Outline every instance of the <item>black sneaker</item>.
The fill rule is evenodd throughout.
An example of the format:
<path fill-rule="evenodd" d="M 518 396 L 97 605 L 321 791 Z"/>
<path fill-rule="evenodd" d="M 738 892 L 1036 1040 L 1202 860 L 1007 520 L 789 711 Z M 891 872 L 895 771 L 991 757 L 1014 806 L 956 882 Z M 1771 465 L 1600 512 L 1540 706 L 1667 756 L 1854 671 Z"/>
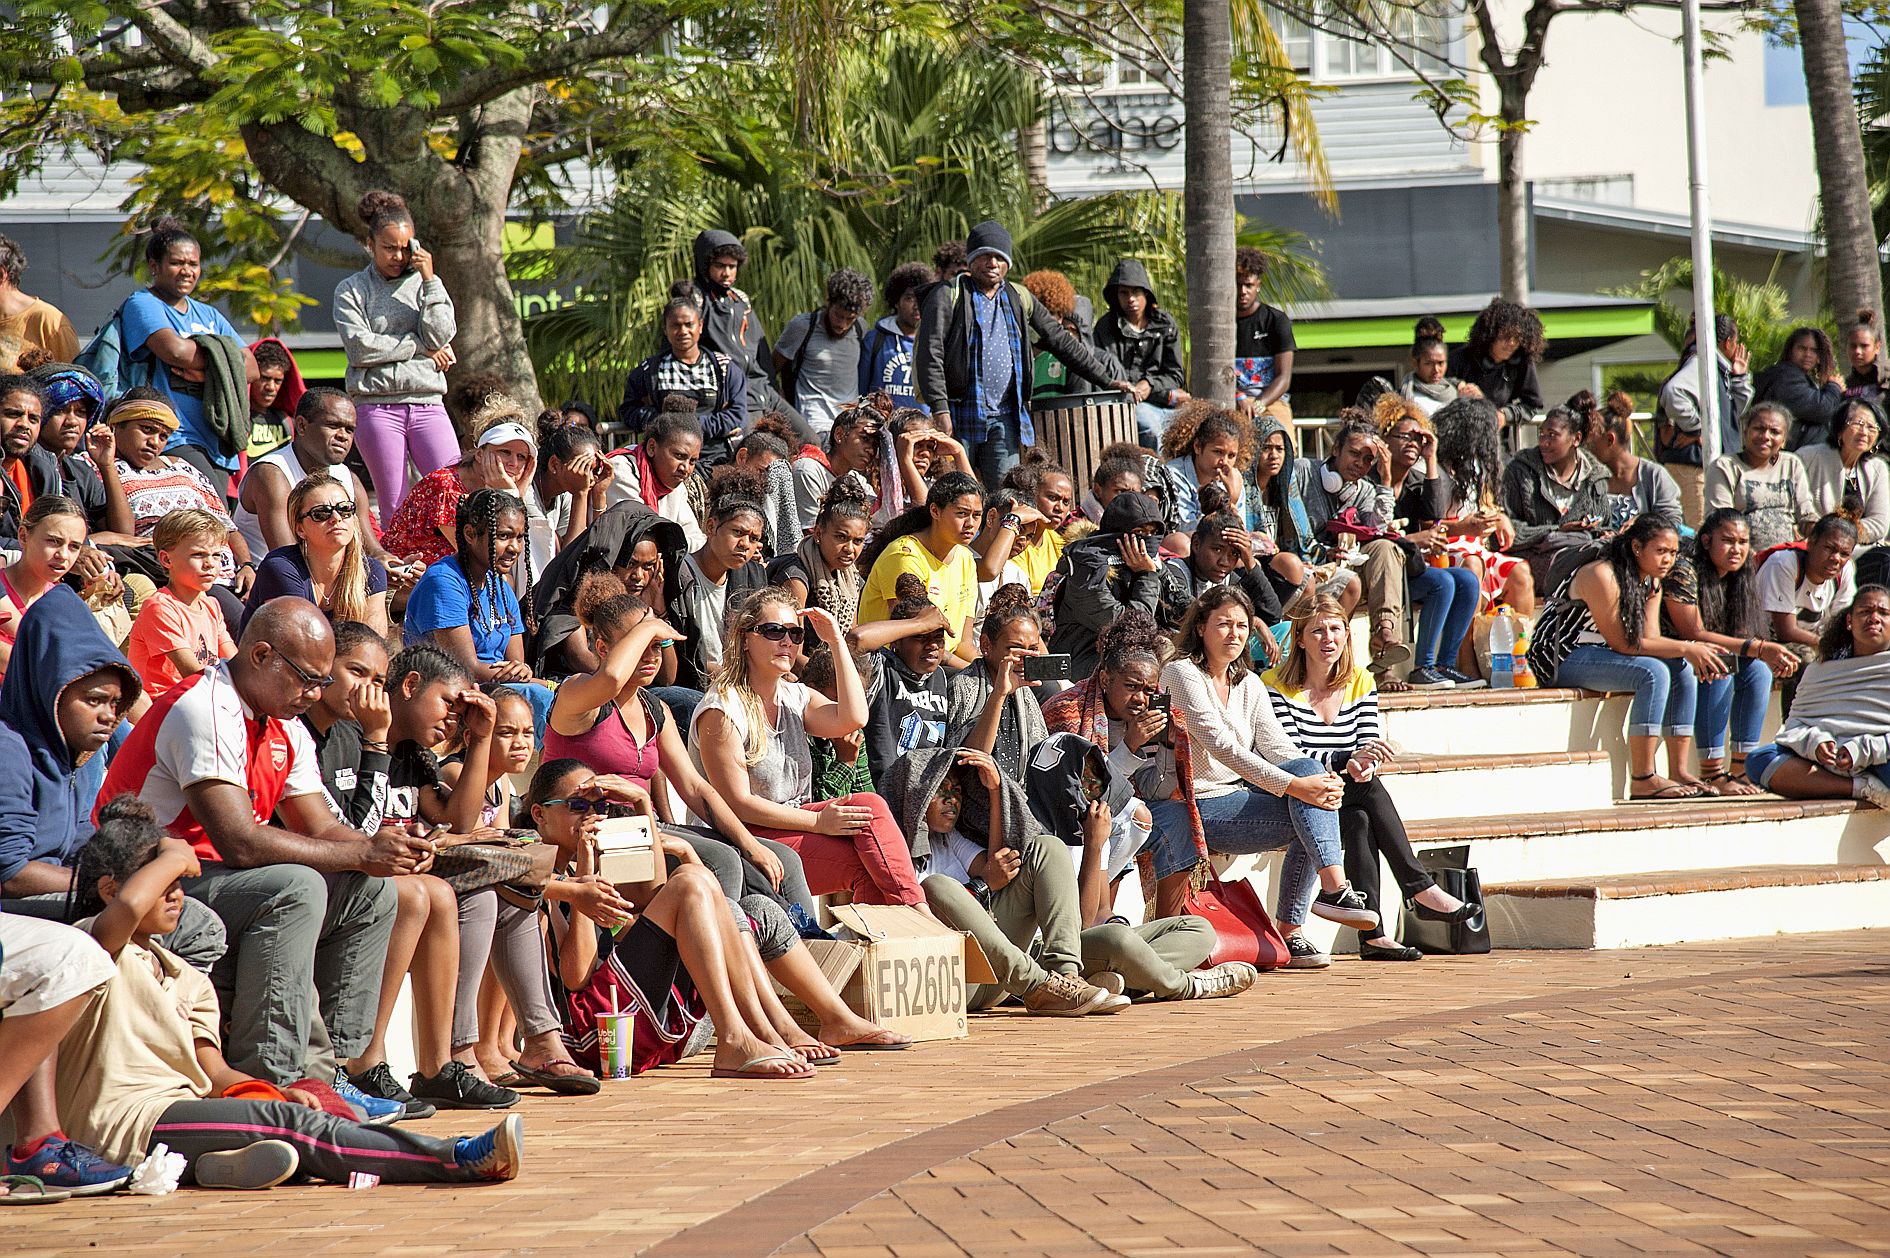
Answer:
<path fill-rule="evenodd" d="M 1441 670 L 1427 666 L 1419 666 L 1411 670 L 1406 677 L 1406 682 L 1413 690 L 1426 691 L 1448 689 L 1456 684 Z"/>
<path fill-rule="evenodd" d="M 440 1108 L 489 1110 L 510 1108 L 521 1099 L 517 1092 L 488 1083 L 474 1075 L 463 1063 L 450 1059 L 437 1075 L 429 1077 L 417 1073 L 410 1078 L 410 1090 L 414 1099 L 427 1102 Z"/>
<path fill-rule="evenodd" d="M 1379 923 L 1378 915 L 1369 908 L 1363 896 L 1349 884 L 1336 891 L 1319 893 L 1312 905 L 1312 913 L 1325 919 L 1360 930 L 1376 927 Z"/>
<path fill-rule="evenodd" d="M 1488 687 L 1486 679 L 1474 678 L 1454 668 L 1440 666 L 1435 670 L 1450 681 L 1455 688 L 1469 690 Z"/>
<path fill-rule="evenodd" d="M 416 1120 L 434 1116 L 437 1111 L 433 1105 L 416 1099 L 400 1085 L 387 1064 L 382 1062 L 359 1074 L 348 1076 L 349 1082 L 358 1090 L 368 1096 L 402 1103 L 405 1109 L 399 1121 Z"/>
<path fill-rule="evenodd" d="M 1331 956 L 1317 948 L 1301 933 L 1295 933 L 1285 939 L 1289 954 L 1288 969 L 1313 969 L 1330 967 L 1332 960 Z"/>

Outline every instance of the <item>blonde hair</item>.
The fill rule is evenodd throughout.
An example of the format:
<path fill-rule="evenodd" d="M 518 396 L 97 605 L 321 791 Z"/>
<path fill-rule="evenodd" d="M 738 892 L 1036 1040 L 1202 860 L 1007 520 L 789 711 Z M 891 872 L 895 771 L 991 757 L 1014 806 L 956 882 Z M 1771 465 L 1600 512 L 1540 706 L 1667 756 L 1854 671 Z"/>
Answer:
<path fill-rule="evenodd" d="M 1414 403 L 1400 394 L 1388 392 L 1379 396 L 1373 406 L 1371 418 L 1381 435 L 1388 436 L 1396 425 L 1406 419 L 1414 421 L 1426 432 L 1435 432 L 1432 422 Z"/>
<path fill-rule="evenodd" d="M 174 510 L 168 513 L 157 522 L 151 537 L 152 544 L 157 551 L 167 551 L 187 541 L 200 539 L 220 544 L 226 543 L 229 530 L 226 524 L 208 510 L 190 508 Z"/>
<path fill-rule="evenodd" d="M 1323 683 L 1328 687 L 1337 687 L 1350 677 L 1355 668 L 1353 646 L 1349 630 L 1349 617 L 1341 603 L 1329 594 L 1320 593 L 1315 597 L 1310 607 L 1293 616 L 1284 659 L 1277 672 L 1283 690 L 1301 691 L 1309 688 L 1310 657 L 1301 644 L 1301 633 L 1317 620 L 1336 619 L 1346 631 L 1340 655 L 1331 667 Z"/>
<path fill-rule="evenodd" d="M 368 592 L 368 568 L 358 529 L 351 527 L 348 540 L 342 551 L 340 567 L 332 597 L 332 617 L 336 622 L 366 620 Z M 308 475 L 290 491 L 286 507 L 299 549 L 306 545 L 299 533 L 305 503 L 316 490 L 332 488 L 342 492 L 342 501 L 353 501 L 349 488 L 327 472 Z"/>
<path fill-rule="evenodd" d="M 743 749 L 743 766 L 754 766 L 766 756 L 771 731 L 767 728 L 761 702 L 750 681 L 745 636 L 764 620 L 763 613 L 769 606 L 787 608 L 789 622 L 797 622 L 797 603 L 791 591 L 781 586 L 767 586 L 757 591 L 738 606 L 731 608 L 725 621 L 723 657 L 711 676 L 711 687 L 721 694 L 724 703 L 732 702 L 739 705 L 746 726 Z"/>

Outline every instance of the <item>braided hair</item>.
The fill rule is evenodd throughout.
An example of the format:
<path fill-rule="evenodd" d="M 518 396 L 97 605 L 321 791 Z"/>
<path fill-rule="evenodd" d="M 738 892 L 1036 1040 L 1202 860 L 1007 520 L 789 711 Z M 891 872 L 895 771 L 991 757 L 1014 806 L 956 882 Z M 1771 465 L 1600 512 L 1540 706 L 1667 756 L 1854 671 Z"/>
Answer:
<path fill-rule="evenodd" d="M 507 621 L 504 612 L 503 576 L 498 570 L 496 552 L 496 534 L 500 518 L 515 513 L 524 521 L 525 509 L 521 500 L 513 494 L 493 488 L 482 488 L 463 497 L 458 504 L 455 521 L 457 558 L 463 573 L 479 570 L 482 575 L 469 607 L 469 623 L 475 632 L 492 629 Z M 484 534 L 483 553 L 470 542 L 469 533 L 475 529 Z"/>
<path fill-rule="evenodd" d="M 154 857 L 165 834 L 151 806 L 132 793 L 115 796 L 102 807 L 96 831 L 79 852 L 68 904 L 77 917 L 101 912 L 106 905 L 97 888 L 101 878 L 110 877 L 121 886 Z"/>

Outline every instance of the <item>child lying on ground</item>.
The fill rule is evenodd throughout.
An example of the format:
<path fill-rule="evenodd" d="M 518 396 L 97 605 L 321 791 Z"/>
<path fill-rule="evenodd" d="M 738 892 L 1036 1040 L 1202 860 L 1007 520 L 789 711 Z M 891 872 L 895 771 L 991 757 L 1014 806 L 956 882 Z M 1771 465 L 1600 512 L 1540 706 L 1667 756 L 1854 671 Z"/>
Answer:
<path fill-rule="evenodd" d="M 260 1189 L 299 1177 L 346 1184 L 352 1172 L 370 1172 L 386 1182 L 475 1182 L 513 1179 L 522 1170 L 522 1119 L 514 1114 L 480 1136 L 440 1139 L 389 1127 L 368 1127 L 324 1113 L 317 1098 L 292 1087 L 287 1092 L 231 1069 L 220 1052 L 218 1000 L 207 979 L 153 941 L 175 927 L 184 899 L 179 880 L 200 873 L 189 844 L 166 836 L 148 805 L 128 794 L 104 806 L 96 833 L 80 854 L 77 879 L 81 908 L 96 915 L 80 923 L 115 960 L 118 973 L 64 1039 L 59 1053 L 59 1111 L 64 1128 L 120 1163 L 136 1164 L 160 1143 L 186 1158 L 185 1182 L 211 1188 Z"/>

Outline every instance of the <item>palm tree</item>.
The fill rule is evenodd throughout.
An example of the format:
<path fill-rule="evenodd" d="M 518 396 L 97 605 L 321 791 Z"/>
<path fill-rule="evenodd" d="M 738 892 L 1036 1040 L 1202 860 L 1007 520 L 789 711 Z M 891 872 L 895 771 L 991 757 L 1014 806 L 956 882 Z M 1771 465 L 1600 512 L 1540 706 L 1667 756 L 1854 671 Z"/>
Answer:
<path fill-rule="evenodd" d="M 1225 404 L 1233 402 L 1236 305 L 1236 284 L 1232 262 L 1236 220 L 1232 181 L 1231 134 L 1232 17 L 1228 0 L 1184 0 L 1184 86 L 1187 258 L 1191 342 L 1189 392 Z"/>
<path fill-rule="evenodd" d="M 1847 325 L 1860 309 L 1882 310 L 1883 287 L 1857 103 L 1853 95 L 1841 0 L 1794 0 L 1809 100 L 1827 254 L 1826 273 L 1828 291 L 1836 316 Z"/>
<path fill-rule="evenodd" d="M 1141 256 L 1176 310 L 1183 294 L 1180 198 L 1172 193 L 1140 192 L 1058 201 L 1039 209 L 1018 157 L 1017 140 L 1041 108 L 1041 95 L 1019 67 L 972 51 L 909 37 L 887 36 L 866 47 L 839 51 L 826 67 L 841 107 L 831 140 L 802 146 L 776 119 L 793 117 L 791 76 L 772 66 L 748 66 L 726 71 L 743 81 L 728 86 L 702 75 L 704 97 L 762 101 L 740 116 L 713 116 L 669 152 L 647 154 L 625 173 L 608 208 L 581 223 L 574 244 L 519 262 L 558 275 L 565 286 L 581 284 L 591 298 L 537 315 L 526 324 L 534 361 L 549 393 L 614 403 L 624 375 L 654 345 L 654 316 L 673 280 L 692 274 L 691 244 L 699 229 L 717 225 L 740 236 L 750 256 L 740 281 L 771 331 L 818 302 L 828 272 L 847 265 L 878 279 L 903 262 L 928 259 L 940 241 L 961 237 L 975 221 L 994 217 L 1012 228 L 1021 268 L 1065 271 L 1081 291 L 1097 291 L 1117 257 Z M 1282 261 L 1276 279 L 1281 297 L 1318 295 L 1325 283 L 1302 238 L 1286 232 L 1270 238 Z"/>

